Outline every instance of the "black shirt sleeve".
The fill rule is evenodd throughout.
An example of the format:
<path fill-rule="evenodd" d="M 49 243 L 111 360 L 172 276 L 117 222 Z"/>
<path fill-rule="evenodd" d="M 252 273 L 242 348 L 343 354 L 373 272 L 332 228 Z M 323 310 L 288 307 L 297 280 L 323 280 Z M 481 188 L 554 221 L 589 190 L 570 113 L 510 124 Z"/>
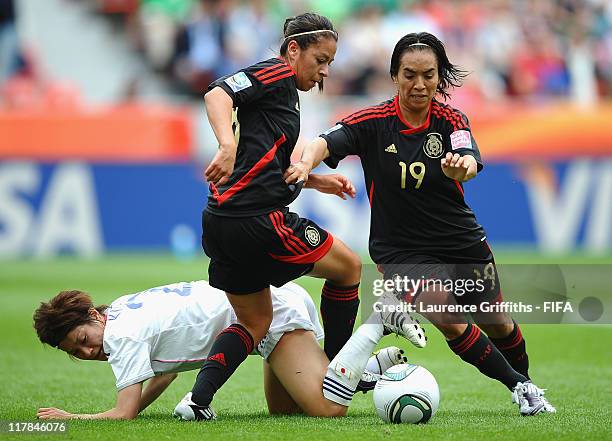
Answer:
<path fill-rule="evenodd" d="M 234 107 L 239 107 L 250 103 L 257 100 L 264 94 L 266 86 L 253 76 L 253 68 L 249 67 L 234 74 L 222 77 L 211 83 L 208 88 L 209 91 L 216 87 L 220 87 L 232 98 Z"/>
<path fill-rule="evenodd" d="M 476 159 L 477 165 L 477 171 L 479 172 L 483 169 L 484 165 L 482 161 L 479 149 L 471 131 L 469 121 L 466 115 L 460 112 L 462 124 L 456 127 L 456 130 L 451 129 L 450 137 L 452 153 L 458 153 L 462 156 L 467 155 L 471 155 Z"/>
<path fill-rule="evenodd" d="M 365 124 L 360 124 L 350 125 L 340 122 L 319 136 L 327 141 L 327 146 L 330 156 L 323 161 L 331 168 L 336 168 L 341 160 L 350 155 L 355 155 L 362 156 L 366 153 L 364 147 L 367 134 L 365 130 Z"/>

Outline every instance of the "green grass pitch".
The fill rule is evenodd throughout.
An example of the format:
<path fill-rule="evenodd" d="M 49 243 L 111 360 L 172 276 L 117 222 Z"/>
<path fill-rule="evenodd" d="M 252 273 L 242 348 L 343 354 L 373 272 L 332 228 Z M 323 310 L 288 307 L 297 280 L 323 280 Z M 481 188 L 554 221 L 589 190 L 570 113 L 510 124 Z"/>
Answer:
<path fill-rule="evenodd" d="M 580 325 L 531 325 L 523 327 L 530 356 L 532 377 L 537 384 L 548 389 L 547 396 L 558 409 L 558 414 L 527 418 L 519 417 L 517 407 L 511 404 L 509 392 L 497 383 L 482 376 L 472 367 L 463 363 L 449 351 L 440 334 L 429 326 L 429 347 L 420 351 L 391 336 L 384 338 L 382 345 L 401 345 L 406 351 L 410 362 L 423 365 L 435 375 L 441 388 L 441 404 L 438 413 L 427 425 L 386 425 L 375 415 L 371 394 L 355 396 L 347 419 L 320 419 L 300 417 L 271 417 L 267 415 L 263 393 L 261 358 L 250 357 L 217 395 L 213 403 L 220 419 L 207 423 L 183 423 L 170 418 L 173 407 L 193 383 L 195 372 L 183 373 L 159 399 L 135 421 L 70 421 L 68 433 L 56 435 L 16 435 L 0 434 L 0 439 L 142 440 L 188 439 L 293 440 L 363 440 L 386 439 L 439 440 L 510 439 L 515 440 L 610 439 L 612 376 L 610 344 L 612 340 L 612 327 Z M 0 421 L 33 420 L 38 406 L 55 406 L 72 412 L 91 413 L 111 408 L 115 401 L 114 377 L 107 363 L 72 361 L 64 354 L 52 348 L 44 348 L 37 340 L 31 324 L 32 313 L 39 301 L 48 299 L 59 290 L 73 288 L 89 291 L 98 303 L 108 302 L 123 294 L 170 282 L 205 278 L 205 261 L 179 262 L 166 255 L 126 255 L 87 261 L 65 258 L 52 261 L 0 261 L 0 367 L 3 377 L 0 393 Z M 299 281 L 318 300 L 321 282 L 304 278 Z M 500 253 L 497 260 L 509 262 L 525 261 L 525 257 L 514 253 L 505 255 Z M 574 263 L 585 262 L 579 255 L 566 261 Z"/>

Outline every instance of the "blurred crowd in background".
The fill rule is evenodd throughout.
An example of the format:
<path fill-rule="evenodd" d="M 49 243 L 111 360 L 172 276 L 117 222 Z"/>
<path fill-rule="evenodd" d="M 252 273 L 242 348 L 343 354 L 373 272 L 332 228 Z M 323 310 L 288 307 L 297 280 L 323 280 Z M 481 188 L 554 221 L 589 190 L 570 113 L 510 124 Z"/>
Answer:
<path fill-rule="evenodd" d="M 487 1 L 409 0 L 64 0 L 84 3 L 102 20 L 110 20 L 137 56 L 143 57 L 151 70 L 165 79 L 177 94 L 200 96 L 212 80 L 277 53 L 285 18 L 311 9 L 331 18 L 340 34 L 338 50 L 326 88 L 326 94 L 386 97 L 393 91 L 388 71 L 391 51 L 399 38 L 410 31 L 429 31 L 444 41 L 451 60 L 471 72 L 460 93 L 463 98 L 476 101 L 514 99 L 529 101 L 563 98 L 587 104 L 612 95 L 612 2 L 605 0 L 491 0 Z M 0 0 L 0 85 L 10 77 L 35 74 L 37 62 L 20 45 L 15 26 L 15 0 Z"/>

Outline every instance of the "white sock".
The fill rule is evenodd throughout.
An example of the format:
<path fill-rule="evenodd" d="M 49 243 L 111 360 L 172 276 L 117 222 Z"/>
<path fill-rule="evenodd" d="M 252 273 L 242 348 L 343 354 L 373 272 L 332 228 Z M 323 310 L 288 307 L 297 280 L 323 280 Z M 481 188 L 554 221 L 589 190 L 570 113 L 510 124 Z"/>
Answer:
<path fill-rule="evenodd" d="M 348 406 L 359 382 L 373 350 L 383 336 L 384 329 L 382 324 L 370 323 L 366 323 L 359 327 L 328 366 L 327 372 L 323 382 L 323 395 L 329 400 L 344 406 Z"/>

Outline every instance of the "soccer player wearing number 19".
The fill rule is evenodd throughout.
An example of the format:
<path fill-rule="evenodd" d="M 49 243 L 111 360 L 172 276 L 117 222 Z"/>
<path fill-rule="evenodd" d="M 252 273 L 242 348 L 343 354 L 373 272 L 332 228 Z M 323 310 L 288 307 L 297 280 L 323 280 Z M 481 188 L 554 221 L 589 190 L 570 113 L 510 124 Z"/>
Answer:
<path fill-rule="evenodd" d="M 309 171 L 323 160 L 334 169 L 340 160 L 349 155 L 360 156 L 371 207 L 370 254 L 386 278 L 405 277 L 412 279 L 443 280 L 473 279 L 475 271 L 489 281 L 483 296 L 461 296 L 456 292 L 449 294 L 441 288 L 411 293 L 411 300 L 426 304 L 501 302 L 501 293 L 494 260 L 483 229 L 464 199 L 463 182 L 473 178 L 484 167 L 467 118 L 463 113 L 435 99 L 436 93 L 447 99 L 449 86 L 460 86 L 465 73 L 449 61 L 442 43 L 430 33 L 411 33 L 400 39 L 392 55 L 390 73 L 398 92 L 394 98 L 352 114 L 324 133 L 305 148 L 301 159 L 285 177 L 288 183 L 307 177 Z M 517 324 L 503 312 L 479 312 L 472 315 L 478 327 L 468 323 L 463 314 L 451 312 L 424 314 L 444 335 L 451 350 L 465 361 L 473 365 L 484 374 L 501 382 L 513 392 L 513 401 L 519 405 L 521 414 L 526 415 L 556 411 L 543 396 L 543 391 L 530 382 L 525 342 Z"/>

